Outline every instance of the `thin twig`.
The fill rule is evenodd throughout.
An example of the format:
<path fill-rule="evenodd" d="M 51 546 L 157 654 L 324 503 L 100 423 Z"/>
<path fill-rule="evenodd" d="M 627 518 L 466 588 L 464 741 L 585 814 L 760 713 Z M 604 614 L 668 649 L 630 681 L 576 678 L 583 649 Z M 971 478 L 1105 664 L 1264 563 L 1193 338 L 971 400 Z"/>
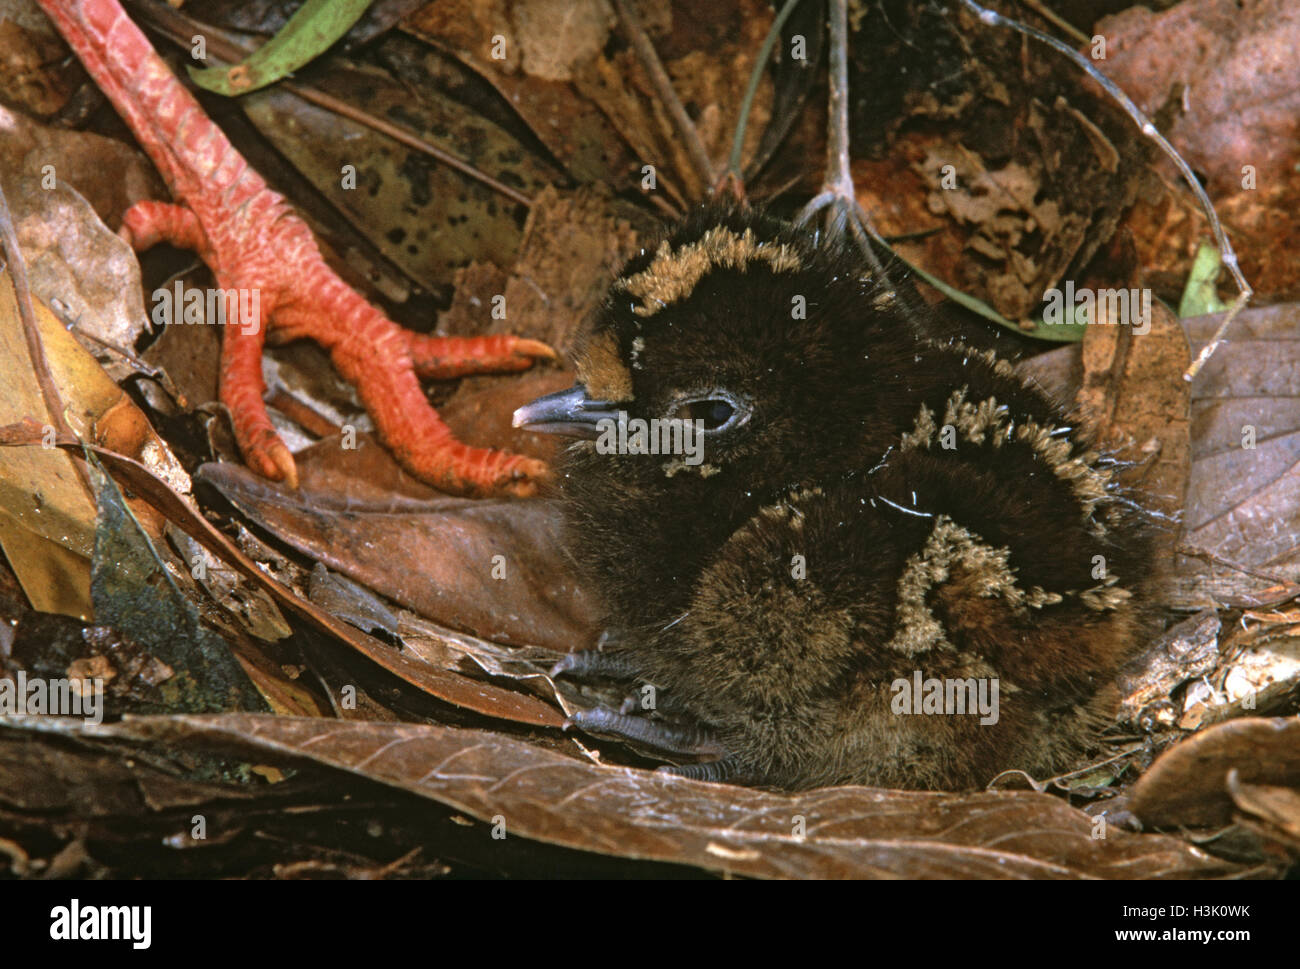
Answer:
<path fill-rule="evenodd" d="M 64 405 L 50 370 L 35 315 L 24 261 L 5 194 L 0 187 L 0 237 L 13 286 L 26 342 L 34 373 L 53 426 L 58 434 L 76 438 L 64 416 Z"/>
<path fill-rule="evenodd" d="M 1090 41 L 1089 37 L 1039 0 L 1020 0 L 1018 1 L 1051 23 L 1064 33 L 1080 44 L 1086 44 Z"/>
<path fill-rule="evenodd" d="M 738 180 L 742 178 L 741 165 L 741 155 L 749 117 L 758 87 L 765 72 L 774 47 L 787 20 L 799 4 L 800 0 L 786 0 L 784 7 L 780 10 L 761 47 L 753 68 L 742 100 L 728 163 L 727 174 Z"/>
<path fill-rule="evenodd" d="M 1139 127 L 1143 135 L 1154 141 L 1176 166 L 1206 214 L 1224 265 L 1229 269 L 1239 290 L 1239 295 L 1230 308 L 1215 335 L 1183 374 L 1184 380 L 1190 381 L 1222 342 L 1224 333 L 1235 317 L 1251 298 L 1253 291 L 1240 269 L 1238 259 L 1209 198 L 1188 163 L 1120 87 L 1104 75 L 1081 54 L 1059 39 L 982 6 L 974 0 L 960 0 L 964 5 L 978 16 L 981 22 L 990 26 L 1005 26 L 1048 45 L 1074 62 L 1110 95 Z"/>
<path fill-rule="evenodd" d="M 857 197 L 852 185 L 849 151 L 847 25 L 847 0 L 831 0 L 828 10 L 830 40 L 829 61 L 828 124 L 828 142 L 826 183 L 849 192 L 849 197 Z"/>
<path fill-rule="evenodd" d="M 707 188 L 711 188 L 715 182 L 714 170 L 693 122 L 691 121 L 649 39 L 625 0 L 612 0 L 627 36 L 637 56 L 655 88 L 683 142 L 699 176 Z"/>
<path fill-rule="evenodd" d="M 1189 381 L 1194 378 L 1210 357 L 1224 341 L 1225 335 L 1230 325 L 1249 300 L 1253 291 L 1248 289 L 1239 293 L 1225 313 L 1221 322 L 1210 341 L 1206 344 L 1198 354 L 1196 358 L 1184 373 L 1184 379 Z"/>

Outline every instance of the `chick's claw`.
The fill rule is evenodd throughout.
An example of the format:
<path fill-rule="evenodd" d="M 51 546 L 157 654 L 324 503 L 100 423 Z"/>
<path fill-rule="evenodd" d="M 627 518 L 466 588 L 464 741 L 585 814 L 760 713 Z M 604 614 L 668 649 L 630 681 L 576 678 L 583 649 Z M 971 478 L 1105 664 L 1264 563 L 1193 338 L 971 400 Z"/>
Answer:
<path fill-rule="evenodd" d="M 597 648 L 568 653 L 550 669 L 551 678 L 566 676 L 576 679 L 585 679 L 595 677 L 604 677 L 617 680 L 631 680 L 636 678 L 637 672 L 634 665 L 623 655 Z"/>
<path fill-rule="evenodd" d="M 577 712 L 566 720 L 565 728 L 576 727 L 586 732 L 614 736 L 648 746 L 667 753 L 721 759 L 727 752 L 723 746 L 715 740 L 705 728 L 698 726 L 677 726 L 646 718 L 629 716 L 600 707 Z"/>
<path fill-rule="evenodd" d="M 748 782 L 735 758 L 725 757 L 718 760 L 682 765 L 667 765 L 657 768 L 655 772 L 688 779 L 720 783 L 730 783 L 743 784 Z"/>

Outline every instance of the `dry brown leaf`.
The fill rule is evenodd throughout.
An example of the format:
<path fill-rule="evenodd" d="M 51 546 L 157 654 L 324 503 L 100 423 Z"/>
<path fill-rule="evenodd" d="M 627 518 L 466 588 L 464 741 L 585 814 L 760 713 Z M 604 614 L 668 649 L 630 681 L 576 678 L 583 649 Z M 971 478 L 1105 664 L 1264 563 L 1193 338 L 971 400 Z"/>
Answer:
<path fill-rule="evenodd" d="M 1290 0 L 1187 0 L 1159 13 L 1139 5 L 1098 22 L 1095 32 L 1106 38 L 1106 56 L 1096 64 L 1151 117 L 1182 87 L 1182 111 L 1165 132 L 1195 170 L 1209 176 L 1209 188 L 1217 194 L 1241 191 L 1244 166 L 1251 165 L 1261 180 L 1281 174 L 1297 160 L 1297 144 L 1300 140 L 1300 66 L 1293 54 L 1300 42 L 1300 8 Z"/>
<path fill-rule="evenodd" d="M 530 76 L 518 69 L 524 49 L 505 1 L 480 4 L 471 0 L 441 0 L 423 7 L 404 20 L 403 28 L 452 55 L 486 79 L 519 114 L 542 143 L 580 181 L 602 182 L 619 191 L 630 186 L 636 160 L 597 107 L 576 94 L 569 81 Z M 494 37 L 503 37 L 502 58 L 493 58 Z M 570 74 L 578 66 L 566 58 L 563 71 Z"/>
<path fill-rule="evenodd" d="M 1133 790 L 1130 808 L 1145 825 L 1160 827 L 1223 825 L 1232 819 L 1233 799 L 1228 786 L 1229 773 L 1235 770 L 1240 782 L 1300 789 L 1300 717 L 1242 719 L 1204 729 L 1166 752 L 1143 774 Z"/>
<path fill-rule="evenodd" d="M 1175 584 L 1168 605 L 1198 610 L 1213 602 L 1253 606 L 1292 598 L 1298 592 L 1290 582 L 1300 578 L 1300 439 L 1300 405 L 1294 392 L 1300 377 L 1300 341 L 1296 337 L 1297 307 L 1290 304 L 1245 311 L 1234 322 L 1229 341 L 1220 347 L 1191 386 L 1191 465 L 1182 513 L 1182 547 L 1200 554 L 1177 556 Z M 1017 369 L 1063 399 L 1070 399 L 1079 387 L 1081 350 L 1069 346 L 1025 361 Z M 1219 324 L 1220 315 L 1181 321 L 1195 353 L 1206 343 Z M 1135 385 L 1138 398 L 1146 391 Z"/>
<path fill-rule="evenodd" d="M 167 198 L 167 192 L 159 176 L 142 153 L 117 140 L 92 133 L 43 126 L 19 114 L 13 113 L 0 106 L 0 170 L 37 179 L 53 175 L 59 181 L 71 186 L 88 201 L 105 224 L 116 226 L 129 206 L 141 200 Z"/>
<path fill-rule="evenodd" d="M 47 448 L 31 447 L 6 452 L 0 464 L 0 545 L 32 605 L 39 610 L 89 619 L 93 612 L 90 595 L 90 566 L 96 522 L 96 505 L 70 456 Z M 36 440 L 39 444 L 50 416 L 35 377 L 11 280 L 7 273 L 0 281 L 0 379 L 8 389 L 0 399 L 0 425 L 31 418 L 37 422 Z M 67 381 L 68 365 L 81 364 L 81 375 L 88 374 L 95 364 L 43 305 L 35 303 L 33 307 L 55 384 L 65 392 L 75 386 Z M 117 398 L 122 392 L 108 380 Z"/>
<path fill-rule="evenodd" d="M 34 178 L 23 178 L 10 190 L 16 230 L 24 253 L 32 292 L 51 306 L 56 299 L 66 320 L 75 321 L 76 331 L 89 352 L 96 357 L 115 380 L 121 380 L 135 372 L 120 350 L 130 350 L 147 326 L 138 262 L 130 246 L 107 228 L 78 193 L 62 181 L 47 187 Z"/>
<path fill-rule="evenodd" d="M 692 781 L 635 769 L 598 767 L 513 738 L 487 732 L 410 724 L 380 724 L 241 715 L 142 718 L 116 725 L 16 722 L 13 729 L 38 729 L 113 741 L 240 750 L 253 759 L 305 759 L 342 769 L 437 801 L 483 821 L 504 821 L 507 834 L 603 854 L 692 865 L 712 871 L 771 878 L 1146 878 L 1227 877 L 1264 872 L 1216 859 L 1174 838 L 1108 829 L 1057 798 L 1026 791 L 954 795 L 843 787 L 791 795 Z"/>
<path fill-rule="evenodd" d="M 1040 318 L 1044 291 L 1068 279 L 1080 282 L 1136 193 L 1147 150 L 1134 127 L 1113 104 L 1084 90 L 1079 72 L 1067 68 L 1056 54 L 1007 30 L 989 29 L 961 5 L 896 4 L 886 29 L 875 14 L 859 18 L 850 46 L 851 128 L 858 199 L 886 234 L 940 231 L 901 244 L 900 252 L 917 265 L 1017 322 Z"/>
<path fill-rule="evenodd" d="M 1228 784 L 1235 805 L 1250 818 L 1256 829 L 1275 840 L 1287 842 L 1295 852 L 1300 853 L 1300 791 L 1292 788 L 1241 783 L 1237 774 L 1230 774 Z"/>
<path fill-rule="evenodd" d="M 1300 408 L 1295 389 L 1300 378 L 1300 340 L 1296 339 L 1297 306 L 1283 305 L 1245 312 L 1234 324 L 1229 343 L 1219 349 L 1193 384 L 1194 470 L 1188 492 L 1184 543 L 1256 572 L 1253 576 L 1201 558 L 1180 563 L 1180 572 L 1196 579 L 1183 594 L 1242 598 L 1285 580 L 1300 579 Z M 1219 321 L 1217 316 L 1188 320 L 1186 325 L 1196 349 L 1207 340 Z"/>
<path fill-rule="evenodd" d="M 63 72 L 47 70 L 48 66 L 58 62 L 61 52 L 57 37 L 45 31 L 29 28 L 11 19 L 13 11 L 5 10 L 0 16 L 0 88 L 6 92 L 6 100 L 35 115 L 46 116 L 53 114 L 65 105 L 73 91 L 72 79 Z"/>
<path fill-rule="evenodd" d="M 587 187 L 568 194 L 549 188 L 540 194 L 529 214 L 518 256 L 512 269 L 507 273 L 491 265 L 473 264 L 457 274 L 454 304 L 438 319 L 438 331 L 450 334 L 511 333 L 547 342 L 563 354 L 571 347 L 578 329 L 603 298 L 618 269 L 634 253 L 639 234 L 627 220 L 628 212 L 601 187 Z M 504 317 L 493 315 L 493 296 L 504 295 Z"/>
<path fill-rule="evenodd" d="M 361 447 L 347 451 L 333 449 L 328 461 L 328 489 L 320 488 L 315 470 L 325 444 L 301 453 L 299 490 L 286 489 L 234 464 L 206 465 L 197 478 L 213 485 L 255 522 L 314 559 L 423 616 L 484 638 L 520 645 L 540 645 L 563 652 L 588 645 L 595 637 L 596 607 L 560 551 L 559 519 L 550 501 L 469 500 L 438 495 L 429 488 L 425 498 L 409 497 L 415 486 L 398 492 L 376 487 L 367 467 L 392 461 L 378 445 L 361 438 Z M 343 460 L 352 461 L 352 474 L 341 473 Z"/>

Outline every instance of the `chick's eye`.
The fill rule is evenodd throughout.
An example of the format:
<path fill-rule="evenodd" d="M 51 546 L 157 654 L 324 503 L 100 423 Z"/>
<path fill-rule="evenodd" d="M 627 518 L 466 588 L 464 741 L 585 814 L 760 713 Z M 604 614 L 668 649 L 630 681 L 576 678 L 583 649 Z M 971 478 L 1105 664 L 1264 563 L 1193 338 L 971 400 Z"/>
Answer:
<path fill-rule="evenodd" d="M 675 416 L 679 418 L 694 421 L 702 421 L 704 430 L 715 430 L 730 422 L 736 411 L 735 405 L 724 399 L 712 398 L 688 402 L 679 409 Z"/>

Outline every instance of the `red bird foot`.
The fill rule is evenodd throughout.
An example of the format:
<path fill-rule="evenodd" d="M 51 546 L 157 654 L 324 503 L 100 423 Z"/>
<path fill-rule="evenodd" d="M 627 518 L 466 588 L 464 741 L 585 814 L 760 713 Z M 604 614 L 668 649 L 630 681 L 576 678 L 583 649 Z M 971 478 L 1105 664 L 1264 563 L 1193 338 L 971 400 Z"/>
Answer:
<path fill-rule="evenodd" d="M 422 336 L 403 330 L 344 283 L 324 262 L 310 230 L 281 196 L 273 192 L 204 113 L 115 0 L 39 0 L 45 10 L 157 166 L 179 204 L 142 202 L 128 211 L 120 234 L 138 250 L 163 241 L 196 251 L 210 267 L 221 290 L 256 297 L 257 317 L 225 327 L 218 394 L 230 413 L 236 439 L 248 465 L 262 475 L 297 486 L 296 464 L 266 415 L 260 357 L 268 328 L 274 328 L 278 339 L 311 338 L 329 350 L 337 370 L 355 387 L 383 442 L 407 470 L 440 489 L 467 495 L 531 495 L 548 472 L 544 462 L 500 451 L 470 447 L 456 440 L 423 395 L 416 374 L 439 378 L 526 369 L 539 359 L 555 359 L 554 351 L 537 341 L 498 335 L 475 338 Z"/>

